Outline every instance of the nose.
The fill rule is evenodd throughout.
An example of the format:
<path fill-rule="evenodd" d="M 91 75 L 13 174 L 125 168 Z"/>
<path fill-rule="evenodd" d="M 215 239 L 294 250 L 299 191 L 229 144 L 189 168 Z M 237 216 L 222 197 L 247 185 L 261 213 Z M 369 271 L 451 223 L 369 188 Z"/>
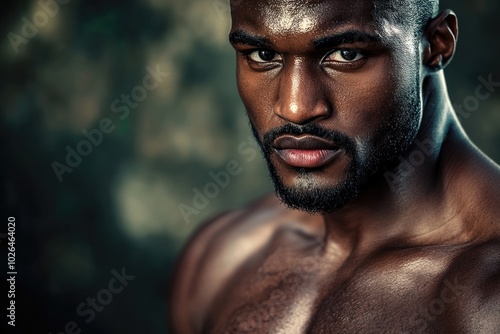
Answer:
<path fill-rule="evenodd" d="M 296 61 L 295 63 L 286 65 L 283 69 L 280 77 L 277 102 L 275 103 L 274 113 L 281 118 L 287 121 L 298 125 L 302 125 L 322 119 L 327 118 L 331 115 L 331 107 L 324 93 L 325 87 L 324 88 L 319 77 L 320 73 L 309 67 L 303 61 Z"/>

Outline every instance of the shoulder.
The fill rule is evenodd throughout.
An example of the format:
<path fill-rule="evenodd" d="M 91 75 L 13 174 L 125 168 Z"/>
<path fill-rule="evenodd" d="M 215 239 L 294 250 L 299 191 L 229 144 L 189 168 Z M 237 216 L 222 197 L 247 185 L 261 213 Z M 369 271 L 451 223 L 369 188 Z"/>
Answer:
<path fill-rule="evenodd" d="M 178 261 L 171 288 L 170 299 L 171 310 L 169 316 L 175 333 L 191 333 L 198 332 L 211 305 L 224 286 L 230 279 L 239 266 L 250 258 L 267 244 L 282 222 L 287 210 L 278 201 L 274 196 L 268 196 L 243 209 L 229 212 L 222 214 L 203 225 L 188 242 Z"/>
<path fill-rule="evenodd" d="M 448 310 L 443 314 L 447 330 L 455 329 L 456 332 L 500 333 L 500 238 L 468 247 L 453 261 L 441 283 L 440 292 L 441 296 L 445 295 L 444 289 L 449 296 Z"/>
<path fill-rule="evenodd" d="M 459 161 L 455 161 L 457 166 L 463 165 L 460 173 L 454 174 L 454 180 L 458 187 L 451 189 L 459 199 L 459 203 L 466 214 L 468 220 L 472 223 L 488 233 L 491 240 L 497 236 L 500 240 L 500 204 L 500 166 L 488 157 L 482 152 L 478 148 L 474 147 L 474 154 L 469 155 L 463 160 Z M 459 166 L 454 168 L 460 169 Z"/>

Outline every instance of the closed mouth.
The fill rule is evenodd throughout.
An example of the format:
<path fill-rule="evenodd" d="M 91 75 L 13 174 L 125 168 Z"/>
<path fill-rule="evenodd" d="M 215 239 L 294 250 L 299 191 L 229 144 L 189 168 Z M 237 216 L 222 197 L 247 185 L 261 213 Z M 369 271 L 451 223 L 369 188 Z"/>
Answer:
<path fill-rule="evenodd" d="M 282 160 L 290 166 L 304 168 L 318 168 L 323 166 L 330 162 L 341 153 L 341 150 L 336 143 L 317 137 L 309 135 L 305 135 L 298 137 L 288 135 L 284 135 L 275 140 L 273 144 L 273 147 Z"/>

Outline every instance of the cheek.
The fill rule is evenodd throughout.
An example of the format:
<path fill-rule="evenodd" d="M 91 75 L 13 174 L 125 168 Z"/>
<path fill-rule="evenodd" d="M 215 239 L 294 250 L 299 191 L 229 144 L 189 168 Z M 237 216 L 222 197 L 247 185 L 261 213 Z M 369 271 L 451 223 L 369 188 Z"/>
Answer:
<path fill-rule="evenodd" d="M 237 83 L 239 94 L 248 114 L 250 120 L 255 127 L 261 138 L 265 132 L 278 124 L 274 124 L 271 122 L 275 121 L 274 116 L 273 107 L 276 95 L 276 80 L 268 77 L 268 76 L 262 73 L 254 73 L 244 69 L 244 64 L 242 65 L 238 63 L 237 72 Z"/>
<path fill-rule="evenodd" d="M 342 73 L 336 76 L 330 83 L 330 91 L 333 92 L 333 102 L 334 116 L 332 120 L 338 129 L 354 136 L 359 136 L 363 137 L 368 135 L 371 129 L 375 129 L 383 119 L 385 114 L 390 106 L 390 102 L 395 85 L 393 81 L 388 78 L 388 60 L 371 65 L 362 71 L 353 73 Z"/>
<path fill-rule="evenodd" d="M 334 102 L 336 114 L 333 119 L 334 126 L 353 137 L 369 140 L 392 119 L 399 117 L 409 110 L 405 110 L 408 106 L 408 93 L 415 90 L 415 75 L 411 76 L 402 71 L 396 70 L 394 60 L 387 56 L 373 62 L 362 71 L 354 73 L 343 73 L 330 82 L 330 90 L 334 92 Z"/>

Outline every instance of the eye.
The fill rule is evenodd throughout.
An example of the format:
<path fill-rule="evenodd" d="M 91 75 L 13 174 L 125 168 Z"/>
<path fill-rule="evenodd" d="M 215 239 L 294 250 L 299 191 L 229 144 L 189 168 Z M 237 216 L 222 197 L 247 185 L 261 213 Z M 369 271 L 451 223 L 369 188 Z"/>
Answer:
<path fill-rule="evenodd" d="M 329 54 L 325 57 L 324 61 L 328 61 L 344 63 L 351 63 L 355 62 L 364 58 L 365 56 L 359 52 L 355 50 L 343 49 L 339 50 L 336 50 Z"/>
<path fill-rule="evenodd" d="M 255 62 L 260 63 L 276 62 L 281 60 L 281 58 L 279 54 L 273 51 L 267 50 L 258 50 L 252 52 L 248 55 L 249 59 Z"/>

